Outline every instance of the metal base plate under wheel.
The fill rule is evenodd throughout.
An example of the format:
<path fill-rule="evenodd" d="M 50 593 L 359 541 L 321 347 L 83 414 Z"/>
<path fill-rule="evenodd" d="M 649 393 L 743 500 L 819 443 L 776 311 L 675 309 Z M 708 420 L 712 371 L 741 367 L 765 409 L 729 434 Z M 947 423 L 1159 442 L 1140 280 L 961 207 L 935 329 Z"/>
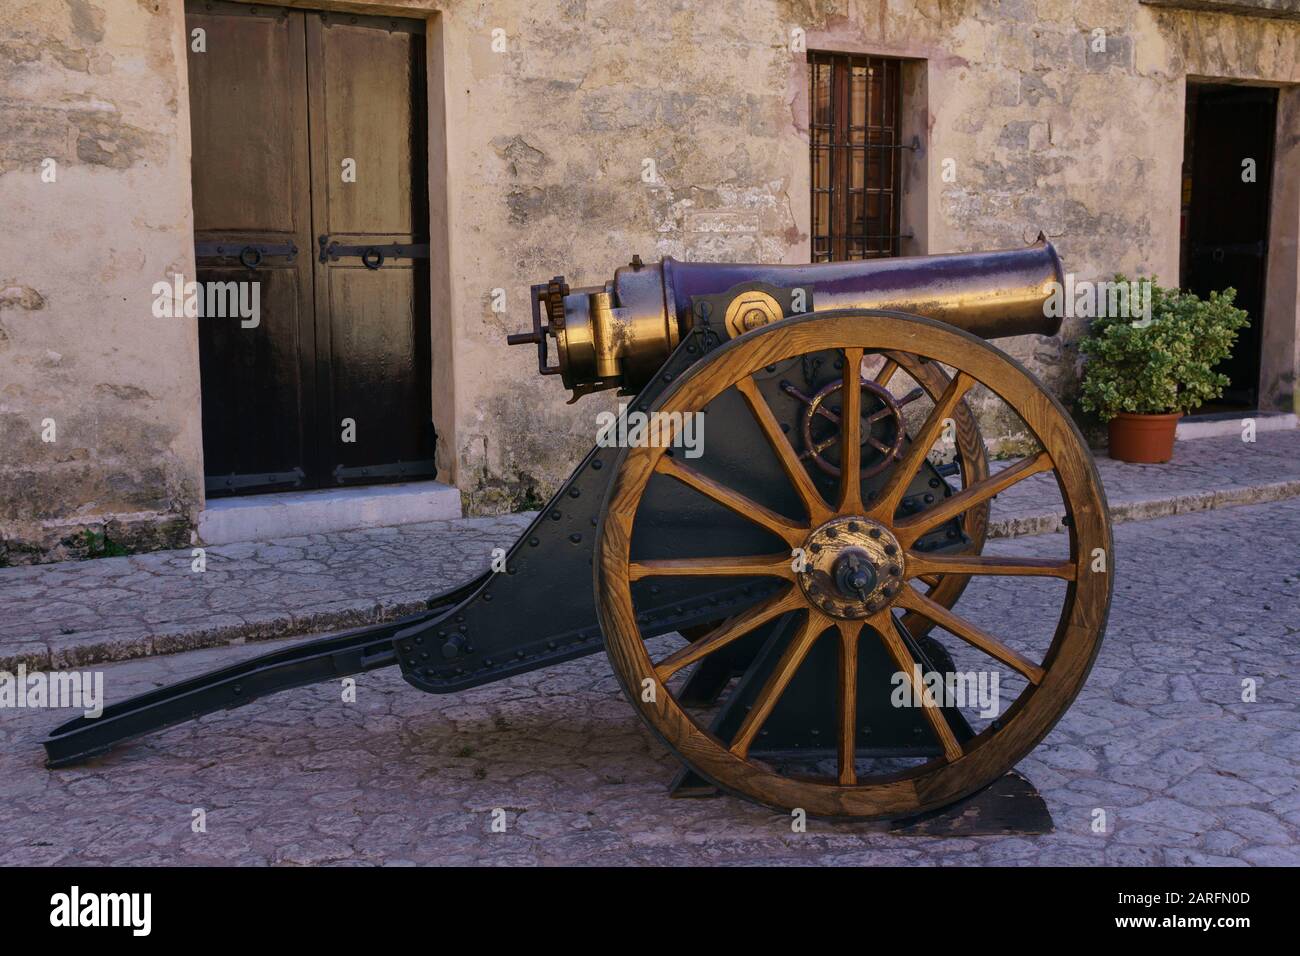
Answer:
<path fill-rule="evenodd" d="M 894 820 L 889 825 L 890 832 L 904 835 L 965 837 L 1001 835 L 1040 835 L 1054 832 L 1054 821 L 1043 798 L 1029 780 L 1013 769 L 982 790 L 947 807 L 919 815 Z M 687 768 L 683 768 L 673 785 L 672 797 L 697 798 L 722 796 L 721 791 L 704 781 Z"/>
<path fill-rule="evenodd" d="M 940 836 L 1031 835 L 1047 834 L 1054 831 L 1054 823 L 1045 801 L 1030 781 L 1016 770 L 1006 773 L 981 791 L 942 809 L 894 821 L 889 829 L 893 832 L 909 835 Z"/>

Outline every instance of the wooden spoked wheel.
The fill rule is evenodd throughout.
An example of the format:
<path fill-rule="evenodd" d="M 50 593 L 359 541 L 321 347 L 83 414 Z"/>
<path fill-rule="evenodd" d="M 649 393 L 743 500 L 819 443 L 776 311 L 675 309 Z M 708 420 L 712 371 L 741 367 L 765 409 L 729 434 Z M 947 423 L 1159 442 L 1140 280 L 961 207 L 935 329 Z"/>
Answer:
<path fill-rule="evenodd" d="M 844 310 L 789 319 L 732 340 L 701 361 L 666 390 L 650 411 L 698 412 L 729 388 L 739 392 L 807 513 L 798 517 L 782 515 L 695 471 L 662 447 L 631 447 L 622 452 L 598 532 L 595 575 L 597 606 L 609 657 L 631 702 L 645 720 L 691 768 L 719 787 L 769 806 L 821 816 L 867 818 L 906 816 L 946 805 L 991 783 L 1032 749 L 1064 713 L 1087 677 L 1102 637 L 1110 601 L 1111 527 L 1092 457 L 1064 409 L 1022 366 L 975 336 L 937 322 L 894 312 Z M 943 753 L 913 768 L 860 778 L 855 764 L 858 642 L 878 640 L 909 681 L 916 663 L 892 620 L 898 612 L 920 616 L 1023 677 L 1026 687 L 1000 718 L 960 743 L 941 709 L 927 703 L 921 709 Z M 1043 450 L 908 517 L 897 516 L 904 493 L 963 396 L 978 382 L 1003 400 L 1035 436 Z M 1053 472 L 1069 518 L 1069 558 L 1055 559 L 923 554 L 910 547 L 921 535 L 1032 475 Z M 952 379 L 873 499 L 863 502 L 858 464 L 860 391 L 850 387 L 865 353 L 912 354 L 953 368 Z M 840 482 L 835 502 L 823 498 L 755 383 L 755 374 L 777 362 L 830 349 L 842 349 L 844 376 Z M 789 549 L 771 554 L 637 560 L 629 553 L 639 504 L 652 474 L 672 477 L 782 539 Z M 732 739 L 720 740 L 703 727 L 676 701 L 667 683 L 678 672 L 783 615 L 798 615 L 798 628 Z M 787 774 L 749 752 L 766 720 L 817 641 L 838 642 L 838 679 L 825 693 L 838 701 L 837 774 L 824 777 Z M 924 594 L 923 580 L 937 576 L 1044 576 L 1065 580 L 1065 597 L 1050 648 L 1036 661 Z M 776 592 L 670 655 L 653 661 L 638 626 L 631 584 L 645 578 L 683 576 L 726 578 L 753 576 L 782 582 Z M 827 593 L 828 566 L 849 555 L 833 551 L 845 538 L 859 546 L 853 561 L 869 563 L 870 590 L 852 575 L 857 592 Z M 796 571 L 793 549 L 818 550 L 817 566 Z"/>
<path fill-rule="evenodd" d="M 950 384 L 950 378 L 937 363 L 927 362 L 910 353 L 894 352 L 880 355 L 877 367 L 864 371 L 864 380 L 880 388 L 896 387 L 908 378 L 933 401 L 937 402 Z M 959 486 L 964 490 L 988 477 L 989 469 L 987 454 L 975 416 L 966 401 L 958 402 L 952 413 L 955 429 L 956 460 L 960 463 L 958 475 Z M 969 574 L 925 575 L 918 583 L 925 588 L 925 596 L 947 608 L 954 606 L 971 579 Z M 982 551 L 988 533 L 989 502 L 985 501 L 969 507 L 958 519 L 969 543 L 963 552 L 976 555 Z M 909 611 L 904 618 L 904 624 L 915 637 L 922 637 L 935 627 L 934 621 Z M 718 626 L 719 621 L 686 629 L 682 633 L 692 641 Z"/>

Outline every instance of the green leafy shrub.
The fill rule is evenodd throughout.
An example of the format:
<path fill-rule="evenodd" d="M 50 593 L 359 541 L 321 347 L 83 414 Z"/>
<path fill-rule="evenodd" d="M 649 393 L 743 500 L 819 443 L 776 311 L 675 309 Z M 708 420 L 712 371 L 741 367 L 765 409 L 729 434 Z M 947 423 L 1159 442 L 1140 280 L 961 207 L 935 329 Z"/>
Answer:
<path fill-rule="evenodd" d="M 1229 355 L 1239 330 L 1250 323 L 1246 311 L 1234 307 L 1235 288 L 1211 293 L 1206 301 L 1189 292 L 1161 287 L 1152 280 L 1150 324 L 1127 318 L 1106 316 L 1093 320 L 1089 336 L 1080 345 L 1087 360 L 1081 385 L 1080 405 L 1106 422 L 1120 413 L 1153 414 L 1187 412 L 1221 395 L 1230 380 L 1212 369 Z M 1116 281 L 1128 281 L 1117 275 Z"/>

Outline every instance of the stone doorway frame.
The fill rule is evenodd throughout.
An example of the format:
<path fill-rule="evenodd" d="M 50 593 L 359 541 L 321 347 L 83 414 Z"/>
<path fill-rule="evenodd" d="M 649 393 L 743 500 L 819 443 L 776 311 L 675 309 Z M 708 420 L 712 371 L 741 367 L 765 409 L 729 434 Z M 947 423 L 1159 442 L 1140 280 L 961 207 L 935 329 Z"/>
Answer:
<path fill-rule="evenodd" d="M 1259 389 L 1261 411 L 1300 412 L 1300 317 L 1300 85 L 1279 86 L 1272 177 Z"/>

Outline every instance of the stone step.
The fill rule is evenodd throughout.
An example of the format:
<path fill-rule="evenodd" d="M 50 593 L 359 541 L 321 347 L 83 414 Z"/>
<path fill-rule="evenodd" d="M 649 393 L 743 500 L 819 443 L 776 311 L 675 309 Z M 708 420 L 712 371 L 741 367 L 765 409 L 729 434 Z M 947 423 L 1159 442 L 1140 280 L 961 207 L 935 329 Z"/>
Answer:
<path fill-rule="evenodd" d="M 1178 422 L 1175 438 L 1180 442 L 1194 439 L 1230 436 L 1240 438 L 1246 431 L 1248 421 L 1252 422 L 1256 433 L 1293 430 L 1300 426 L 1296 413 L 1284 412 L 1227 412 L 1210 414 L 1186 416 Z"/>
<path fill-rule="evenodd" d="M 462 517 L 461 498 L 458 488 L 435 481 L 413 482 L 211 499 L 200 514 L 198 526 L 199 543 L 211 545 L 379 527 Z"/>

